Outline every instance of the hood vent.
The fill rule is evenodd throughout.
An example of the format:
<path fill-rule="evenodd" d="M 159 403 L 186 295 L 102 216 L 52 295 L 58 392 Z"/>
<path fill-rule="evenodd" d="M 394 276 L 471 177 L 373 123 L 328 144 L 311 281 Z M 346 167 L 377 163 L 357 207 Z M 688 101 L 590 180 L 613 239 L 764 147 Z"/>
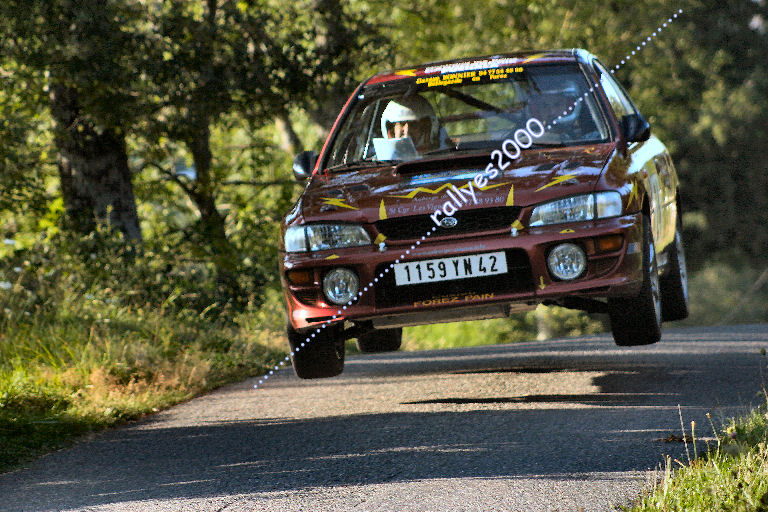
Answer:
<path fill-rule="evenodd" d="M 472 168 L 484 169 L 491 161 L 489 153 L 476 154 L 458 155 L 453 154 L 445 155 L 440 155 L 436 157 L 409 161 L 401 163 L 395 167 L 395 172 L 399 174 L 411 174 L 435 171 Z"/>

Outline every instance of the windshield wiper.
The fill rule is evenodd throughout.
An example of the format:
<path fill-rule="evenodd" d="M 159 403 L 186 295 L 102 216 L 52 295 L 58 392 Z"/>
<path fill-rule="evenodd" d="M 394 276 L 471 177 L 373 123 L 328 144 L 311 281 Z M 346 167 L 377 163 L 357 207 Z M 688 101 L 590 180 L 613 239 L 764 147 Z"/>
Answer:
<path fill-rule="evenodd" d="M 544 141 L 534 141 L 533 145 L 535 146 L 552 147 L 561 147 L 566 145 L 565 142 L 561 141 L 554 141 L 550 142 Z"/>
<path fill-rule="evenodd" d="M 328 168 L 325 170 L 330 172 L 359 167 L 376 167 L 388 165 L 395 163 L 400 162 L 400 160 L 361 160 L 357 161 L 341 164 Z"/>
<path fill-rule="evenodd" d="M 422 156 L 426 156 L 437 155 L 447 153 L 457 152 L 458 151 L 462 151 L 454 146 L 450 146 L 450 147 L 441 148 L 429 151 L 422 153 Z"/>

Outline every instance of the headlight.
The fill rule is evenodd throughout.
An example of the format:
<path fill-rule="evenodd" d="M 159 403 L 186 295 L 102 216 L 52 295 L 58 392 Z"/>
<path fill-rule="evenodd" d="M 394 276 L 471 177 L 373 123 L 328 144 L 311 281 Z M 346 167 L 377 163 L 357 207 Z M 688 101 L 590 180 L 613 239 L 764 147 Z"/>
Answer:
<path fill-rule="evenodd" d="M 570 280 L 575 279 L 583 273 L 587 265 L 587 260 L 584 251 L 577 245 L 570 243 L 565 243 L 557 246 L 551 250 L 547 259 L 548 269 L 553 276 L 561 280 Z"/>
<path fill-rule="evenodd" d="M 344 268 L 335 268 L 326 275 L 323 280 L 323 290 L 329 301 L 337 305 L 344 305 L 351 301 L 358 294 L 359 288 L 359 280 L 356 274 L 352 270 Z"/>
<path fill-rule="evenodd" d="M 604 218 L 617 216 L 621 214 L 622 208 L 621 196 L 617 191 L 598 192 L 598 193 L 565 198 L 540 205 L 533 209 L 530 226 L 536 226 L 593 220 L 597 218 Z"/>
<path fill-rule="evenodd" d="M 286 230 L 284 239 L 286 252 L 293 252 L 317 251 L 321 250 L 370 245 L 371 241 L 369 236 L 362 226 L 347 224 L 309 224 L 302 226 L 292 226 Z"/>

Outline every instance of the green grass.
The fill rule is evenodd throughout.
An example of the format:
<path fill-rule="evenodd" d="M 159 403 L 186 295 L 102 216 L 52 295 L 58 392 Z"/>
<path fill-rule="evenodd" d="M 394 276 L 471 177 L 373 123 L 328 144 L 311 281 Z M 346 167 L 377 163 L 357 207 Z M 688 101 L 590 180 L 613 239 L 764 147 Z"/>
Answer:
<path fill-rule="evenodd" d="M 496 344 L 571 336 L 578 336 L 606 331 L 607 324 L 604 318 L 588 315 L 583 312 L 556 307 L 548 307 L 539 305 L 536 310 L 512 315 L 508 318 L 477 321 L 440 324 L 411 327 L 404 330 L 403 343 L 403 350 L 423 350 Z"/>
<path fill-rule="evenodd" d="M 663 475 L 653 491 L 641 499 L 631 512 L 669 511 L 703 512 L 718 511 L 768 511 L 768 414 L 763 406 L 742 419 L 734 420 L 718 435 L 717 445 L 712 447 L 708 452 L 686 464 L 667 459 Z"/>
<path fill-rule="evenodd" d="M 0 455 L 0 471 L 9 469 L 32 457 L 62 446 L 86 432 L 100 429 L 162 409 L 224 384 L 260 374 L 284 356 L 281 333 L 266 330 L 254 331 L 215 322 L 196 322 L 158 311 L 143 311 L 126 308 L 116 310 L 108 307 L 101 310 L 101 318 L 93 318 L 84 307 L 62 316 L 31 315 L 27 323 L 20 321 L 0 335 Z"/>
<path fill-rule="evenodd" d="M 689 317 L 681 325 L 702 325 L 768 322 L 768 282 L 760 281 L 761 276 L 765 279 L 764 273 L 767 269 L 756 269 L 744 264 L 740 264 L 738 260 L 726 262 L 715 260 L 707 263 L 689 277 L 689 285 L 691 300 Z"/>
<path fill-rule="evenodd" d="M 81 435 L 138 418 L 217 387 L 262 373 L 285 356 L 282 309 L 273 290 L 267 303 L 224 314 L 215 302 L 201 307 L 183 296 L 198 293 L 205 283 L 193 283 L 186 289 L 165 272 L 136 276 L 149 268 L 127 270 L 125 275 L 105 279 L 75 258 L 57 256 L 49 261 L 30 259 L 0 269 L 0 281 L 12 282 L 13 288 L 0 290 L 0 471 L 6 471 L 41 454 L 65 446 Z M 126 262 L 100 256 L 87 262 L 93 266 L 117 268 Z M 153 287 L 153 283 L 171 283 L 172 288 Z"/>

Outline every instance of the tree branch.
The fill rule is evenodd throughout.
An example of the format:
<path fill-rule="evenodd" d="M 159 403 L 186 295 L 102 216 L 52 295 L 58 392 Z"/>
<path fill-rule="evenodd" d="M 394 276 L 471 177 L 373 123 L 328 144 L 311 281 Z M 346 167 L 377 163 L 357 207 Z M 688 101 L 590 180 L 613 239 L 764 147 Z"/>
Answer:
<path fill-rule="evenodd" d="M 228 180 L 226 181 L 222 181 L 219 185 L 226 186 L 239 186 L 243 185 L 247 186 L 262 187 L 281 186 L 288 185 L 302 185 L 296 181 L 290 180 L 260 181 L 244 180 Z"/>
<path fill-rule="evenodd" d="M 192 187 L 190 187 L 183 181 L 173 172 L 158 164 L 154 162 L 147 162 L 144 167 L 151 166 L 155 168 L 159 171 L 177 184 L 189 197 L 194 199 L 195 195 L 195 192 Z"/>

